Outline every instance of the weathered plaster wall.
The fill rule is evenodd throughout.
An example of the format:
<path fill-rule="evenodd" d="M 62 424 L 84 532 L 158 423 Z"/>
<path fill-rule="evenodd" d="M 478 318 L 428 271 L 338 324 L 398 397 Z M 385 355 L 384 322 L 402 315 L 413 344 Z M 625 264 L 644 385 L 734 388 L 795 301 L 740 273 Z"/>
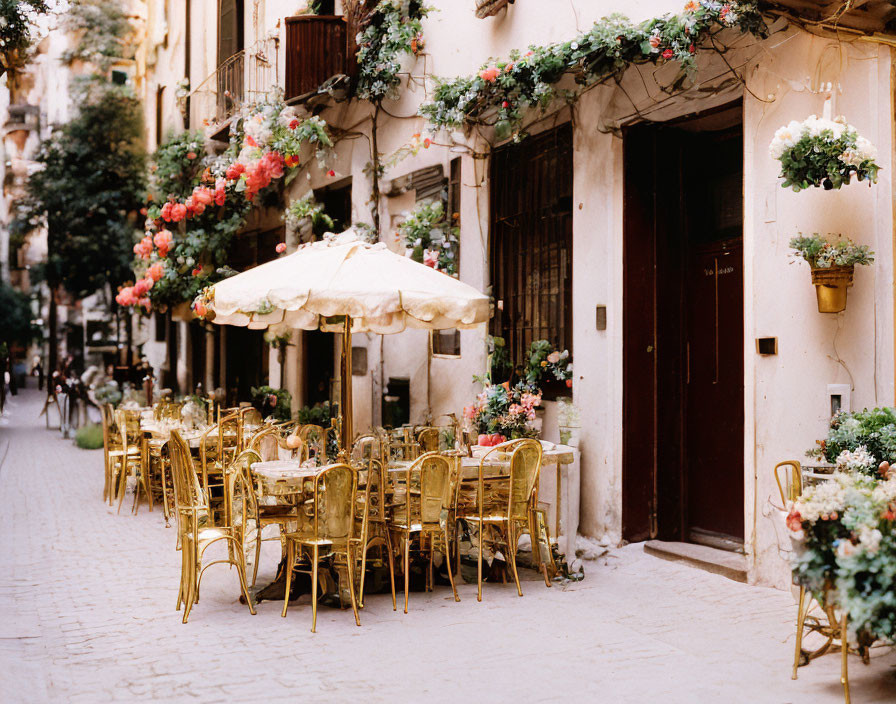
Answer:
<path fill-rule="evenodd" d="M 828 412 L 827 383 L 851 383 L 853 408 L 893 402 L 892 275 L 892 122 L 891 49 L 871 43 L 836 44 L 791 30 L 775 35 L 742 61 L 748 90 L 744 95 L 745 413 L 745 526 L 753 580 L 785 587 L 788 581 L 786 565 L 778 556 L 778 538 L 768 501 L 776 492 L 770 470 L 780 459 L 799 458 L 824 432 Z M 621 529 L 622 346 L 622 141 L 602 128 L 632 109 L 626 96 L 609 86 L 588 92 L 577 104 L 574 116 L 574 398 L 582 413 L 582 532 L 618 541 Z M 426 55 L 405 65 L 411 77 L 399 101 L 387 101 L 388 114 L 380 113 L 380 152 L 391 153 L 424 127 L 415 110 L 423 98 L 422 73 L 447 76 L 471 73 L 490 56 L 506 56 L 511 49 L 566 39 L 604 15 L 618 10 L 640 18 L 680 9 L 680 3 L 656 0 L 638 4 L 617 2 L 516 3 L 507 13 L 488 20 L 476 20 L 468 3 L 446 3 L 425 22 Z M 883 170 L 875 188 L 855 184 L 838 192 L 789 192 L 779 188 L 776 165 L 766 148 L 777 126 L 822 111 L 821 84 L 831 82 L 835 89 L 833 113 L 841 112 L 878 146 Z M 433 359 L 427 381 L 428 335 L 412 331 L 380 341 L 376 336 L 357 336 L 354 344 L 368 346 L 368 373 L 353 378 L 356 430 L 379 421 L 381 349 L 383 377 L 407 376 L 412 384 L 412 421 L 421 421 L 424 413 L 460 412 L 478 390 L 470 379 L 485 367 L 485 331 L 463 331 L 461 359 Z M 435 163 L 447 168 L 452 157 L 462 156 L 461 235 L 461 279 L 483 290 L 487 289 L 488 163 L 485 144 L 469 139 L 467 150 L 435 146 L 388 169 L 383 182 Z M 787 242 L 798 231 L 840 232 L 872 246 L 879 256 L 874 266 L 858 271 L 845 313 L 828 317 L 817 312 L 806 265 L 791 263 Z M 368 106 L 341 105 L 325 110 L 323 118 L 338 125 L 353 125 L 362 136 L 340 142 L 331 165 L 335 178 L 314 166 L 291 185 L 290 197 L 351 177 L 354 221 L 370 223 L 370 183 L 364 169 L 370 158 Z M 281 37 L 280 77 L 284 68 L 283 21 L 302 4 L 283 0 L 246 3 L 246 45 L 275 32 Z M 182 23 L 169 20 L 168 48 L 160 49 L 153 69 L 157 81 L 166 85 L 165 125 L 177 126 L 173 85 L 182 75 Z M 215 3 L 193 3 L 193 86 L 215 68 Z M 742 87 L 732 82 L 726 95 L 668 101 L 650 117 L 664 120 L 742 95 Z M 379 212 L 385 233 L 393 228 L 410 199 L 382 199 Z M 287 355 L 286 386 L 300 390 L 300 347 Z M 756 336 L 778 336 L 779 355 L 762 359 L 755 354 Z M 595 305 L 607 305 L 607 330 L 595 330 Z M 701 59 L 701 77 L 719 68 Z M 706 161 L 708 178 L 712 172 L 712 155 L 694 155 Z M 195 113 L 194 125 L 201 125 L 203 114 Z M 549 412 L 546 434 L 553 434 Z"/>

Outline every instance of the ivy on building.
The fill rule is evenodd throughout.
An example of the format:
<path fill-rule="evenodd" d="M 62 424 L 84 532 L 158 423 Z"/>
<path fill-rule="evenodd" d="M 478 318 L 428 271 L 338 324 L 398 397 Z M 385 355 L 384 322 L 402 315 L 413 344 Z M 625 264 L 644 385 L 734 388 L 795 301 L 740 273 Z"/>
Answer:
<path fill-rule="evenodd" d="M 630 65 L 676 61 L 685 73 L 691 75 L 695 74 L 697 53 L 719 32 L 731 28 L 760 37 L 766 36 L 767 28 L 755 2 L 718 2 L 714 0 L 689 0 L 680 14 L 668 14 L 635 24 L 622 15 L 615 14 L 597 21 L 590 30 L 567 42 L 531 47 L 525 52 L 513 51 L 508 59 L 485 62 L 475 75 L 450 79 L 437 79 L 433 99 L 422 104 L 418 112 L 435 128 L 450 128 L 477 125 L 494 125 L 497 139 L 521 139 L 524 115 L 533 108 L 544 111 L 560 93 L 557 84 L 571 73 L 580 86 L 588 86 L 614 79 L 619 80 Z"/>

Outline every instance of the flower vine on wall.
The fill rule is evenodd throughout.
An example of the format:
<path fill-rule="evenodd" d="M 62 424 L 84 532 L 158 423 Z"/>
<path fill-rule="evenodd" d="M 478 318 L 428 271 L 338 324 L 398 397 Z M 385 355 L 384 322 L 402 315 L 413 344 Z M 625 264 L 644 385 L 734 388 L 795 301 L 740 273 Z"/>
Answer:
<path fill-rule="evenodd" d="M 284 104 L 281 94 L 277 93 L 260 102 L 248 106 L 232 120 L 229 147 L 221 156 L 201 154 L 203 136 L 195 131 L 173 136 L 155 154 L 150 206 L 146 210 L 146 233 L 134 247 L 136 283 L 119 291 L 115 301 L 124 306 L 141 306 L 148 310 L 191 301 L 207 286 L 233 273 L 225 264 L 231 240 L 243 225 L 250 210 L 270 197 L 279 200 L 279 189 L 293 178 L 310 148 L 323 165 L 333 145 L 325 123 L 318 117 L 306 117 Z"/>
<path fill-rule="evenodd" d="M 499 140 L 509 137 L 521 139 L 523 116 L 531 108 L 545 110 L 558 93 L 556 86 L 568 73 L 574 73 L 577 83 L 588 86 L 619 76 L 631 65 L 675 61 L 689 74 L 696 72 L 696 53 L 704 41 L 719 31 L 732 27 L 763 38 L 767 33 L 767 28 L 755 2 L 718 2 L 714 0 L 689 0 L 681 14 L 668 14 L 636 24 L 618 13 L 599 20 L 591 29 L 570 41 L 542 46 L 532 46 L 525 52 L 513 51 L 509 59 L 488 61 L 475 75 L 447 80 L 438 78 L 432 100 L 421 105 L 419 112 L 436 129 L 493 123 Z"/>

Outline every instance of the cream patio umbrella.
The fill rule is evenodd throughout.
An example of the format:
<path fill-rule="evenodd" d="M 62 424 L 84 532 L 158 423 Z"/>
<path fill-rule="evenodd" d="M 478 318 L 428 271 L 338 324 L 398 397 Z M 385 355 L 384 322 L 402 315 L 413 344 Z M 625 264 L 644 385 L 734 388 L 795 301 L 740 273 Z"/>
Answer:
<path fill-rule="evenodd" d="M 216 323 L 263 329 L 274 326 L 309 330 L 318 329 L 343 333 L 341 404 L 343 448 L 350 449 L 352 440 L 351 357 L 351 336 L 353 332 L 398 333 L 407 328 L 438 329 L 475 327 L 487 321 L 490 313 L 489 298 L 470 285 L 391 251 L 383 243 L 371 244 L 361 241 L 352 229 L 338 235 L 327 235 L 324 240 L 301 246 L 296 252 L 256 267 L 215 284 L 206 294 L 208 317 Z"/>

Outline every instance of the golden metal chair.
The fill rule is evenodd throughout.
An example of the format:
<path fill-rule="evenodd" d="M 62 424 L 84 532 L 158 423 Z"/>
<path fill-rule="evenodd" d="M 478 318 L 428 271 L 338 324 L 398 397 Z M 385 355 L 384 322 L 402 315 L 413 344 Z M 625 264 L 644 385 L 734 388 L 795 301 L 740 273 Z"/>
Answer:
<path fill-rule="evenodd" d="M 182 556 L 182 574 L 176 609 L 184 606 L 183 624 L 187 622 L 193 604 L 198 601 L 201 578 L 207 568 L 215 564 L 230 564 L 237 568 L 241 589 L 252 615 L 256 613 L 249 594 L 245 576 L 244 546 L 241 532 L 233 528 L 233 491 L 244 491 L 239 488 L 239 472 L 233 472 L 228 477 L 228 512 L 230 525 L 208 527 L 209 507 L 193 465 L 189 447 L 176 430 L 171 433 L 168 443 L 171 459 L 176 511 L 179 519 L 177 523 Z M 206 564 L 202 564 L 204 553 L 209 546 L 222 541 L 228 543 L 228 555 L 226 559 L 214 560 Z M 245 526 L 245 512 L 249 504 L 245 499 L 240 504 Z"/>
<path fill-rule="evenodd" d="M 265 424 L 260 412 L 254 406 L 247 406 L 239 410 L 239 427 L 238 450 L 241 451 L 246 448 L 246 444 L 251 436 Z"/>
<path fill-rule="evenodd" d="M 538 478 L 542 462 L 542 446 L 537 440 L 522 439 L 494 447 L 480 459 L 477 483 L 477 513 L 465 512 L 462 518 L 479 526 L 477 574 L 477 600 L 482 601 L 482 561 L 486 527 L 491 525 L 502 532 L 507 555 L 519 596 L 523 596 L 520 584 L 516 562 L 516 555 L 521 524 L 527 524 L 530 535 L 535 537 L 538 529 L 533 511 L 533 507 Z M 485 478 L 485 467 L 496 453 L 509 454 L 509 474 Z"/>
<path fill-rule="evenodd" d="M 137 513 L 139 502 L 140 487 L 142 488 L 152 511 L 152 500 L 144 456 L 142 450 L 142 440 L 140 430 L 140 411 L 115 410 L 114 418 L 120 440 L 120 450 L 113 450 L 109 453 L 113 476 L 112 483 L 118 483 L 118 503 L 117 514 L 120 512 L 127 486 L 127 478 L 132 475 L 135 479 L 134 502 L 131 513 Z"/>
<path fill-rule="evenodd" d="M 367 563 L 367 554 L 371 548 L 380 547 L 385 553 L 389 568 L 393 610 L 397 610 L 394 568 L 394 558 L 387 510 L 385 469 L 379 459 L 372 458 L 368 460 L 366 469 L 358 474 L 363 478 L 364 493 L 361 508 L 360 544 L 361 552 L 359 591 L 359 608 L 363 608 L 364 591 Z"/>
<path fill-rule="evenodd" d="M 354 583 L 354 571 L 353 546 L 357 541 L 353 536 L 355 521 L 354 509 L 357 487 L 356 472 L 348 464 L 333 464 L 324 467 L 314 476 L 311 488 L 311 500 L 306 504 L 311 510 L 310 521 L 305 529 L 285 535 L 287 550 L 285 595 L 282 616 L 286 616 L 297 549 L 309 548 L 311 553 L 312 632 L 316 632 L 318 573 L 322 547 L 336 559 L 343 558 L 348 567 L 347 571 L 351 601 L 356 623 L 360 627 L 360 621 Z"/>
<path fill-rule="evenodd" d="M 433 556 L 437 537 L 443 542 L 445 560 L 449 561 L 450 545 L 447 517 L 456 485 L 456 464 L 438 453 L 432 452 L 420 456 L 406 469 L 403 504 L 393 505 L 393 515 L 389 525 L 390 529 L 404 539 L 403 560 L 404 584 L 404 612 L 408 613 L 410 560 L 410 544 L 415 534 L 419 540 L 419 550 L 423 550 L 425 538 L 429 536 L 429 568 L 427 572 L 427 591 L 433 588 Z M 452 568 L 448 564 L 448 574 L 455 600 L 459 602 Z"/>
<path fill-rule="evenodd" d="M 261 481 L 253 474 L 250 463 L 245 465 L 246 477 L 253 489 L 254 515 L 257 548 L 255 554 L 251 585 L 255 587 L 260 559 L 260 550 L 263 540 L 263 529 L 269 525 L 278 525 L 279 535 L 276 539 L 282 541 L 283 534 L 287 532 L 289 526 L 305 518 L 302 512 L 304 507 L 302 488 L 291 483 L 278 483 L 273 486 L 268 482 Z M 307 460 L 307 450 L 303 444 L 296 448 L 288 448 L 289 452 L 296 453 L 292 458 L 300 462 Z M 249 447 L 236 458 L 235 462 L 239 462 L 248 452 L 254 456 L 253 462 L 264 461 L 264 457 L 253 447 Z M 277 454 L 281 451 L 280 444 L 285 440 L 274 433 Z M 277 502 L 272 504 L 262 502 L 272 498 Z M 265 440 L 271 436 L 265 435 L 260 440 Z M 270 459 L 278 459 L 279 455 Z"/>
<path fill-rule="evenodd" d="M 312 424 L 308 424 L 301 427 L 298 433 L 299 436 L 308 449 L 308 454 L 309 458 L 315 459 L 319 466 L 327 465 L 327 429 L 321 426 Z"/>
<path fill-rule="evenodd" d="M 792 679 L 796 681 L 798 667 L 828 652 L 835 640 L 840 639 L 841 661 L 841 683 L 843 687 L 846 704 L 850 704 L 850 692 L 848 676 L 848 617 L 844 610 L 838 618 L 833 605 L 820 603 L 804 586 L 800 585 L 797 620 L 795 649 Z M 786 509 L 787 503 L 798 500 L 802 492 L 802 470 L 800 462 L 795 460 L 787 460 L 777 464 L 773 470 L 782 503 Z M 818 633 L 825 639 L 819 648 L 809 651 L 803 649 L 803 640 L 807 631 L 811 633 Z M 821 612 L 822 616 L 810 615 L 814 603 Z M 860 646 L 859 651 L 867 663 L 868 651 Z"/>
<path fill-rule="evenodd" d="M 111 504 L 114 495 L 113 482 L 113 457 L 117 459 L 122 454 L 121 435 L 114 418 L 115 411 L 110 403 L 103 403 L 101 407 L 101 411 L 103 435 L 104 465 L 104 483 L 103 498 Z"/>
<path fill-rule="evenodd" d="M 373 459 L 381 460 L 383 456 L 382 445 L 382 439 L 371 433 L 358 436 L 355 440 L 352 447 L 351 458 L 353 462 L 366 463 Z"/>
<path fill-rule="evenodd" d="M 223 509 L 224 493 L 224 471 L 236 457 L 239 451 L 239 411 L 233 411 L 220 415 L 217 423 L 206 430 L 199 439 L 199 447 L 202 487 L 209 502 L 211 520 L 215 522 L 219 519 Z"/>
<path fill-rule="evenodd" d="M 271 424 L 260 428 L 245 440 L 243 450 L 252 450 L 257 453 L 261 461 L 275 460 L 279 458 L 278 450 L 280 437 L 279 429 Z"/>

